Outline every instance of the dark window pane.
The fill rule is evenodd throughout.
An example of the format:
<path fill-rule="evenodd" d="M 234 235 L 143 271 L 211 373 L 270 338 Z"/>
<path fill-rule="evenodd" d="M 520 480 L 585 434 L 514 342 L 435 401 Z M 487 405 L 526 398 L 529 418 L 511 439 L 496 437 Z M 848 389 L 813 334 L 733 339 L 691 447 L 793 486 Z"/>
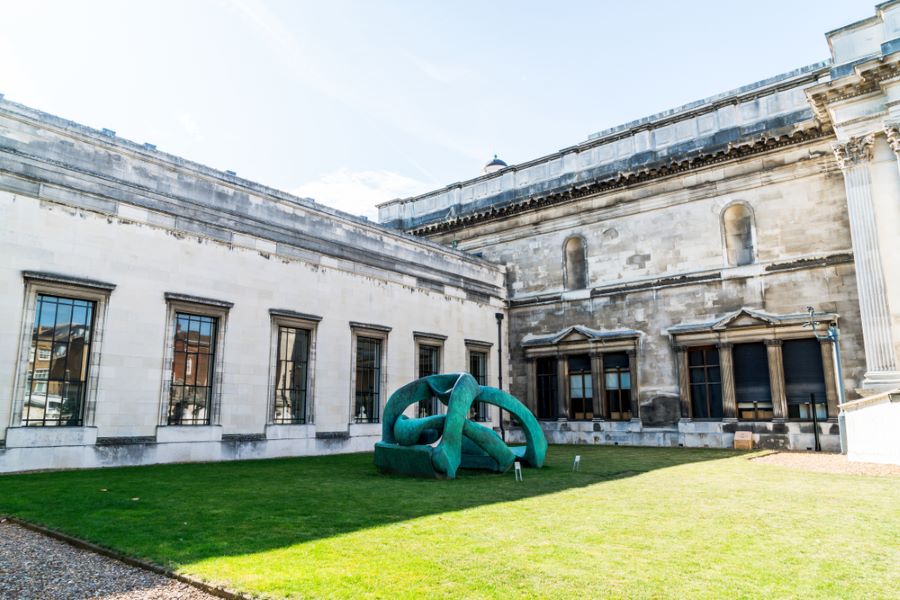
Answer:
<path fill-rule="evenodd" d="M 768 357 L 765 345 L 761 343 L 734 344 L 733 354 L 735 389 L 738 412 L 737 418 L 747 420 L 770 420 L 772 416 L 772 403 L 768 365 Z"/>
<path fill-rule="evenodd" d="M 805 420 L 810 420 L 814 417 L 810 408 L 813 403 L 816 407 L 816 418 L 824 420 L 827 416 L 824 374 L 819 340 L 812 338 L 784 341 L 782 347 L 785 383 L 785 391 L 790 418 Z"/>
<path fill-rule="evenodd" d="M 536 361 L 536 369 L 537 417 L 540 419 L 555 419 L 557 410 L 557 359 L 550 357 L 538 358 Z"/>

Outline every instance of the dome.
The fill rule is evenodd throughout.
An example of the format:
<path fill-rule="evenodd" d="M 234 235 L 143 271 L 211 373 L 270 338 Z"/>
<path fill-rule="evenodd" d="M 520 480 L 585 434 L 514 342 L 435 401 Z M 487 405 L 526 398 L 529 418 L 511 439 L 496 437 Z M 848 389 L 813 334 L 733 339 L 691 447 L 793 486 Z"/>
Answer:
<path fill-rule="evenodd" d="M 482 172 L 484 174 L 489 174 L 500 170 L 507 167 L 507 163 L 497 157 L 496 153 L 491 161 L 484 165 Z"/>

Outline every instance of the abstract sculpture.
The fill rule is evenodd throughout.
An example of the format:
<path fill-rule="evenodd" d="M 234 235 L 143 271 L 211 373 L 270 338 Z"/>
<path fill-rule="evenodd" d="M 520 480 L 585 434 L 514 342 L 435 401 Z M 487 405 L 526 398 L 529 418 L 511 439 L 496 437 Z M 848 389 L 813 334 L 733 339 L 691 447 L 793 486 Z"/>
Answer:
<path fill-rule="evenodd" d="M 519 458 L 531 467 L 541 468 L 548 448 L 545 436 L 533 414 L 516 397 L 496 388 L 480 386 L 468 372 L 428 376 L 409 383 L 392 394 L 385 407 L 382 421 L 383 439 L 375 444 L 375 463 L 379 471 L 424 477 L 455 478 L 458 468 L 473 468 L 504 472 Z M 510 448 L 492 429 L 467 420 L 473 402 L 483 402 L 497 406 L 513 415 L 521 423 L 526 439 L 526 445 Z M 409 405 L 435 398 L 447 406 L 446 414 L 411 419 L 402 413 Z"/>

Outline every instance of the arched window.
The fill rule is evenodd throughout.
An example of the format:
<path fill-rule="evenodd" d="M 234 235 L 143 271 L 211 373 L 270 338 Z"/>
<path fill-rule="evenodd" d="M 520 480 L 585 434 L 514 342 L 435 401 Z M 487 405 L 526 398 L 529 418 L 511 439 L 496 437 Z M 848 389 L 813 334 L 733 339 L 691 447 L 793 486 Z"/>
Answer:
<path fill-rule="evenodd" d="M 586 288 L 588 284 L 585 246 L 582 238 L 576 236 L 568 239 L 565 244 L 564 248 L 565 268 L 565 288 L 572 290 Z"/>
<path fill-rule="evenodd" d="M 755 254 L 753 235 L 753 217 L 749 207 L 743 204 L 734 204 L 726 208 L 722 214 L 727 260 L 729 266 L 739 266 L 753 263 Z"/>

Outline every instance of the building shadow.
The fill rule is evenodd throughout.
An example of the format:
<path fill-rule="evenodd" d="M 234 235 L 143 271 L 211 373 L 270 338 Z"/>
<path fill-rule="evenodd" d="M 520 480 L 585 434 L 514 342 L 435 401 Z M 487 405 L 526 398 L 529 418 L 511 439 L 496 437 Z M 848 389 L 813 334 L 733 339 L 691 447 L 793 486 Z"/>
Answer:
<path fill-rule="evenodd" d="M 371 453 L 215 463 L 163 465 L 0 476 L 0 511 L 172 569 L 210 558 L 251 554 L 419 518 L 581 488 L 680 465 L 731 458 L 739 453 L 725 450 L 582 446 L 551 446 L 543 469 L 523 469 L 524 481 L 516 482 L 512 470 L 503 475 L 462 469 L 456 481 L 417 479 L 377 473 Z M 581 455 L 579 471 L 572 471 L 574 456 Z"/>

